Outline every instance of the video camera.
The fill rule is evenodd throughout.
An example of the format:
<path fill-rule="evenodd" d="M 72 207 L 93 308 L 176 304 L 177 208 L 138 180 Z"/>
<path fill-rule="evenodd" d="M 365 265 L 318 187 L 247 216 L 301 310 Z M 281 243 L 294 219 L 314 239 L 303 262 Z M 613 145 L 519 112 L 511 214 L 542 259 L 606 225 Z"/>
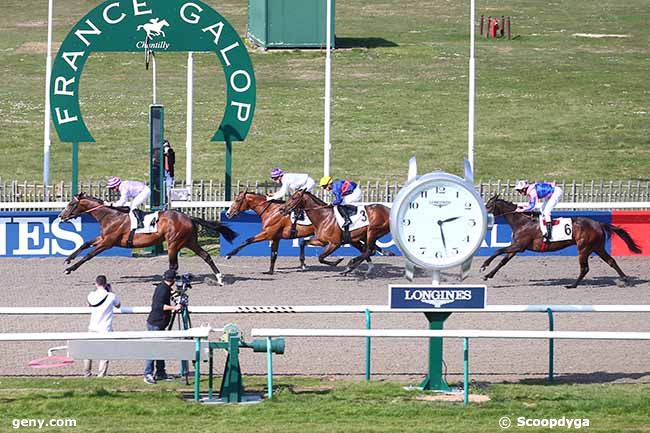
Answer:
<path fill-rule="evenodd" d="M 187 290 L 192 288 L 191 282 L 193 277 L 193 275 L 189 273 L 186 273 L 176 277 L 175 285 L 176 285 L 175 291 L 172 294 L 172 299 L 174 303 L 179 304 L 183 306 L 187 306 L 189 302 L 189 296 Z"/>

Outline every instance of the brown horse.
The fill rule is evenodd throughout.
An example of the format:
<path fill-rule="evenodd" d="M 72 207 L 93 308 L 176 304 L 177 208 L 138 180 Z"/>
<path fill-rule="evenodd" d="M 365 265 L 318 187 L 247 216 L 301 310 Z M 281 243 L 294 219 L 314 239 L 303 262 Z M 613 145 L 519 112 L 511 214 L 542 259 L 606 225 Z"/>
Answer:
<path fill-rule="evenodd" d="M 304 209 L 315 228 L 315 237 L 305 242 L 306 244 L 325 247 L 324 251 L 319 255 L 319 262 L 332 266 L 338 265 L 343 259 L 335 261 L 329 261 L 325 259 L 342 245 L 343 231 L 336 221 L 333 206 L 327 204 L 314 195 L 304 190 L 295 192 L 288 200 L 282 212 L 286 215 L 295 210 Z M 389 221 L 390 209 L 380 203 L 366 206 L 367 215 L 369 223 L 367 226 L 351 231 L 350 236 L 351 240 L 350 244 L 361 251 L 361 255 L 351 259 L 342 274 L 347 274 L 357 267 L 364 260 L 370 262 L 370 258 L 375 252 L 380 250 L 376 245 L 376 241 L 390 231 Z"/>
<path fill-rule="evenodd" d="M 290 216 L 281 213 L 281 209 L 285 203 L 284 201 L 278 201 L 274 200 L 268 201 L 266 196 L 252 192 L 244 191 L 238 194 L 225 215 L 229 218 L 233 218 L 241 212 L 250 209 L 256 212 L 262 221 L 262 231 L 254 236 L 247 239 L 228 254 L 225 258 L 229 259 L 248 245 L 262 241 L 271 241 L 271 251 L 270 268 L 267 274 L 273 274 L 278 252 L 279 243 L 281 239 L 303 238 L 314 234 L 314 229 L 313 225 L 296 225 L 296 233 L 292 235 L 292 221 Z M 300 245 L 301 268 L 305 270 L 304 256 L 305 240 L 303 239 Z"/>
<path fill-rule="evenodd" d="M 62 221 L 67 221 L 87 213 L 97 220 L 100 225 L 100 236 L 86 242 L 65 259 L 65 263 L 69 264 L 78 256 L 80 252 L 92 246 L 95 248 L 83 258 L 65 270 L 66 275 L 76 270 L 84 263 L 100 253 L 113 247 L 140 248 L 162 244 L 163 240 L 167 242 L 169 269 L 178 270 L 178 252 L 184 247 L 189 248 L 205 261 L 211 268 L 219 285 L 223 285 L 223 277 L 210 256 L 198 243 L 198 231 L 200 226 L 209 234 L 215 236 L 221 234 L 228 240 L 234 239 L 237 235 L 234 231 L 222 224 L 188 216 L 174 210 L 160 211 L 158 219 L 158 231 L 150 234 L 135 234 L 132 241 L 132 246 L 127 246 L 131 225 L 128 208 L 115 208 L 105 205 L 102 200 L 80 193 L 73 198 L 59 216 Z"/>
<path fill-rule="evenodd" d="M 592 252 L 596 254 L 616 271 L 622 280 L 622 285 L 627 284 L 627 277 L 620 268 L 615 260 L 606 252 L 605 245 L 606 238 L 614 233 L 620 237 L 631 251 L 635 253 L 641 253 L 640 248 L 625 230 L 612 224 L 602 223 L 590 218 L 582 217 L 572 218 L 572 239 L 568 240 L 548 243 L 544 240 L 537 218 L 533 215 L 516 212 L 517 205 L 502 199 L 495 195 L 487 202 L 486 207 L 495 217 L 503 216 L 512 229 L 512 242 L 510 246 L 499 249 L 482 264 L 481 271 L 485 270 L 496 257 L 502 254 L 506 254 L 502 261 L 489 273 L 484 276 L 485 280 L 494 277 L 497 271 L 518 253 L 528 250 L 538 252 L 545 252 L 556 251 L 575 244 L 578 248 L 580 269 L 580 273 L 577 280 L 566 288 L 575 288 L 589 271 L 588 260 Z"/>

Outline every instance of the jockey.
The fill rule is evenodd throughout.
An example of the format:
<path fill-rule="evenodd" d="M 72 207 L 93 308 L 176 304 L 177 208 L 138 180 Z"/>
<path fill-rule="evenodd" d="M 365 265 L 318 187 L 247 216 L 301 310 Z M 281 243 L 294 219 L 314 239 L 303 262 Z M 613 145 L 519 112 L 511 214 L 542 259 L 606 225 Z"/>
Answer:
<path fill-rule="evenodd" d="M 111 203 L 107 203 L 108 206 L 122 206 L 126 205 L 127 201 L 131 200 L 130 206 L 130 212 L 135 216 L 138 223 L 138 228 L 144 228 L 141 212 L 133 212 L 150 197 L 150 187 L 143 183 L 138 181 L 123 181 L 118 177 L 111 177 L 107 182 L 107 188 L 110 190 L 119 190 L 120 194 L 120 197 L 118 201 Z"/>
<path fill-rule="evenodd" d="M 552 232 L 552 224 L 551 213 L 553 209 L 557 204 L 563 195 L 563 190 L 558 186 L 553 183 L 539 182 L 531 184 L 526 180 L 521 180 L 516 183 L 515 188 L 519 193 L 528 197 L 529 201 L 528 206 L 518 206 L 516 212 L 527 212 L 532 210 L 536 207 L 538 200 L 543 200 L 541 208 L 542 219 L 546 226 L 546 231 L 545 240 L 550 243 Z"/>
<path fill-rule="evenodd" d="M 348 180 L 334 180 L 329 176 L 323 176 L 320 180 L 319 184 L 322 188 L 332 192 L 334 199 L 332 205 L 337 206 L 339 212 L 343 217 L 345 221 L 343 226 L 344 232 L 344 239 L 349 240 L 349 227 L 351 224 L 351 220 L 349 214 L 349 208 L 344 205 L 351 205 L 362 200 L 362 192 L 355 182 Z"/>
<path fill-rule="evenodd" d="M 270 173 L 270 177 L 274 183 L 281 184 L 281 188 L 276 193 L 267 195 L 267 200 L 280 200 L 284 198 L 287 193 L 292 194 L 296 191 L 302 189 L 312 193 L 316 182 L 307 174 L 299 173 L 287 173 L 280 168 L 273 168 Z"/>

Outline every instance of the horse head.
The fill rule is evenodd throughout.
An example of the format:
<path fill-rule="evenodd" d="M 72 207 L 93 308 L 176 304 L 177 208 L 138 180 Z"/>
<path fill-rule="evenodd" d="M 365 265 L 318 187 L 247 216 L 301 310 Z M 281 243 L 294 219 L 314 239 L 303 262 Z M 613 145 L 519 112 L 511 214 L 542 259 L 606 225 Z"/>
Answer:
<path fill-rule="evenodd" d="M 94 207 L 97 207 L 103 205 L 103 201 L 99 199 L 89 196 L 85 192 L 81 192 L 74 196 L 63 211 L 57 216 L 64 222 L 77 217 L 86 212 Z"/>
<path fill-rule="evenodd" d="M 246 195 L 250 192 L 246 191 L 242 191 L 238 194 L 226 213 L 227 218 L 232 218 L 238 215 L 239 213 L 248 209 L 248 204 L 246 199 Z"/>
<path fill-rule="evenodd" d="M 292 211 L 297 209 L 304 208 L 304 201 L 306 189 L 301 189 L 294 192 L 289 198 L 286 202 L 285 206 L 280 209 L 280 212 L 285 216 L 290 215 Z"/>
<path fill-rule="evenodd" d="M 514 203 L 501 199 L 500 199 L 498 193 L 490 198 L 486 204 L 487 210 L 495 216 L 498 216 L 513 212 L 517 207 Z"/>

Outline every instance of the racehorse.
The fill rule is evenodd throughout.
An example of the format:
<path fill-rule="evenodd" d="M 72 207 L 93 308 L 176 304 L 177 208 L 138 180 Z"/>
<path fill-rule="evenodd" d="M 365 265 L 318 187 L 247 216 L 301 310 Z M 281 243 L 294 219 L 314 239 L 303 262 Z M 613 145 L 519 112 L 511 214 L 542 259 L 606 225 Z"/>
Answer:
<path fill-rule="evenodd" d="M 78 256 L 80 252 L 92 246 L 95 248 L 78 262 L 66 269 L 64 273 L 69 274 L 77 269 L 84 263 L 100 253 L 113 247 L 140 248 L 162 244 L 163 241 L 167 241 L 169 268 L 176 271 L 178 267 L 178 252 L 184 247 L 189 248 L 205 261 L 211 268 L 219 285 L 223 285 L 223 277 L 210 256 L 198 243 L 198 232 L 200 227 L 213 236 L 223 235 L 226 239 L 231 240 L 237 236 L 236 232 L 222 224 L 188 216 L 179 212 L 171 210 L 160 212 L 157 220 L 158 228 L 157 232 L 144 234 L 134 234 L 131 245 L 127 245 L 131 229 L 131 225 L 128 208 L 120 207 L 111 207 L 104 204 L 103 200 L 89 196 L 82 192 L 73 197 L 65 209 L 60 213 L 59 218 L 64 222 L 87 213 L 97 220 L 100 225 L 100 235 L 92 240 L 87 241 L 65 259 L 65 263 L 69 264 Z"/>
<path fill-rule="evenodd" d="M 499 249 L 483 263 L 480 271 L 484 271 L 498 255 L 507 254 L 491 272 L 484 276 L 485 280 L 494 277 L 497 271 L 518 253 L 527 250 L 538 252 L 545 252 L 556 251 L 575 244 L 578 248 L 580 269 L 580 274 L 575 282 L 566 288 L 575 288 L 589 271 L 588 260 L 592 252 L 596 254 L 617 272 L 622 281 L 622 286 L 627 283 L 628 278 L 620 268 L 614 258 L 609 255 L 605 248 L 605 240 L 614 233 L 622 239 L 633 253 L 641 253 L 641 250 L 629 234 L 623 228 L 584 217 L 572 218 L 572 239 L 549 243 L 544 240 L 536 217 L 525 213 L 515 212 L 517 205 L 508 201 L 501 199 L 496 194 L 486 204 L 487 209 L 496 217 L 503 216 L 512 229 L 512 242 L 510 246 Z"/>
<path fill-rule="evenodd" d="M 325 246 L 324 250 L 319 256 L 319 262 L 332 266 L 337 266 L 344 258 L 332 262 L 325 259 L 342 245 L 343 231 L 336 221 L 333 206 L 327 204 L 311 193 L 305 190 L 298 190 L 290 197 L 282 211 L 286 215 L 293 211 L 301 209 L 305 210 L 315 229 L 315 237 L 305 242 L 306 245 Z M 364 260 L 370 262 L 370 256 L 380 249 L 376 245 L 376 240 L 390 231 L 389 221 L 390 209 L 380 203 L 366 206 L 368 225 L 350 232 L 350 244 L 361 251 L 361 255 L 351 259 L 343 273 L 344 275 L 352 271 Z"/>
<path fill-rule="evenodd" d="M 307 236 L 311 236 L 314 232 L 314 225 L 302 225 L 296 224 L 296 233 L 292 233 L 292 220 L 289 215 L 285 215 L 280 211 L 285 202 L 273 200 L 268 201 L 266 196 L 252 192 L 242 191 L 236 197 L 226 214 L 229 219 L 234 217 L 243 211 L 250 209 L 256 212 L 262 221 L 262 231 L 254 236 L 247 239 L 228 254 L 225 258 L 229 259 L 248 245 L 262 241 L 271 241 L 271 253 L 270 266 L 268 274 L 273 274 L 278 252 L 279 243 L 281 239 L 303 238 Z M 303 239 L 300 245 L 300 257 L 301 269 L 305 270 L 305 240 Z"/>

